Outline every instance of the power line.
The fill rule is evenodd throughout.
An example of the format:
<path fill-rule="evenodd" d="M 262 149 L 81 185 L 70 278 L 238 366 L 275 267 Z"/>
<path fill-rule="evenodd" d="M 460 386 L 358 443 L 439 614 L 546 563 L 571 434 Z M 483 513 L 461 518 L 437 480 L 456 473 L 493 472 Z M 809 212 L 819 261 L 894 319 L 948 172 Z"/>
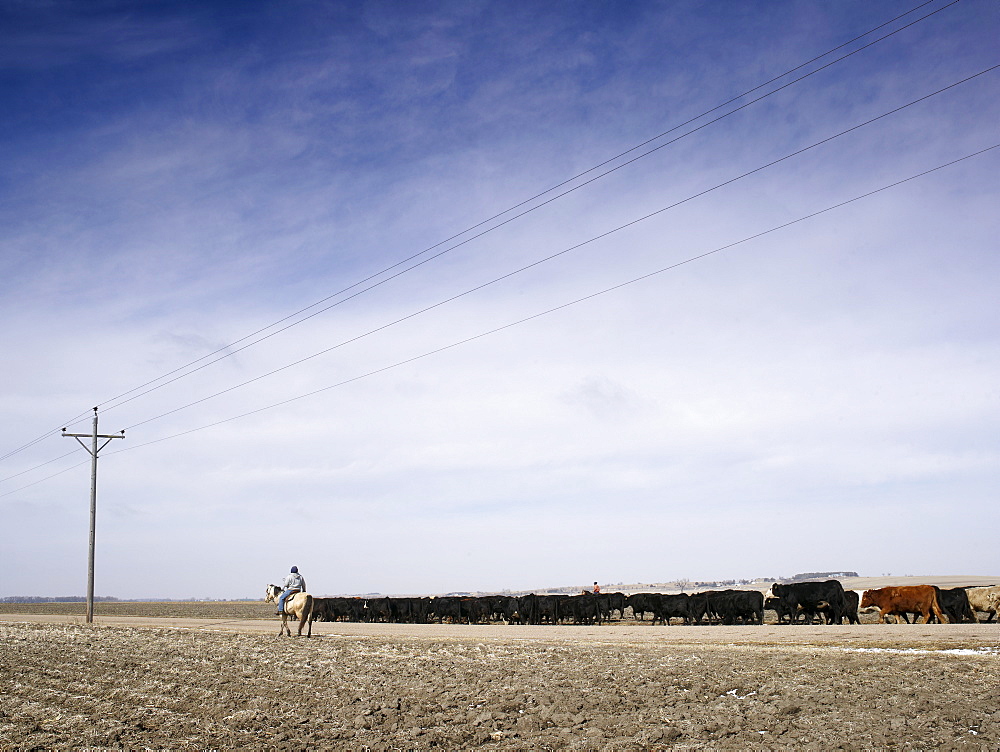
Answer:
<path fill-rule="evenodd" d="M 432 356 L 487 337 L 660 275 L 795 225 L 878 194 L 999 148 L 1000 142 L 977 151 L 955 159 L 779 225 L 620 283 L 504 325 L 433 350 L 420 354 L 313 391 L 215 422 L 175 434 L 135 445 L 110 453 L 115 454 L 159 443 L 230 422 L 295 402 Z"/>
<path fill-rule="evenodd" d="M 88 464 L 89 460 L 85 460 L 55 473 L 17 488 L 0 494 L 0 498 L 2 498 L 19 492 L 31 487 L 39 484 L 63 474 L 71 470 L 86 464 Z M 114 454 L 113 452 L 109 454 Z"/>
<path fill-rule="evenodd" d="M 38 437 L 0 457 L 0 461 L 5 460 L 14 455 L 42 441 L 52 435 L 59 432 L 61 428 L 54 428 Z M 73 425 L 82 418 L 87 417 L 89 410 L 79 414 L 70 420 L 64 422 L 64 426 Z"/>
<path fill-rule="evenodd" d="M 585 176 L 755 91 L 891 23 L 887 22 L 837 47 L 664 132 L 581 173 L 558 184 L 426 249 L 392 265 L 256 332 L 105 402 L 114 402 L 147 386 L 152 387 L 129 398 L 105 407 L 107 411 L 132 401 L 197 372 L 334 308 L 517 220 L 529 214 L 726 118 L 898 33 L 960 1 L 954 0 L 948 4 L 816 69 L 664 143 L 504 220 L 394 274 L 241 347 L 230 351 L 233 346 L 370 281 L 439 247 Z M 223 352 L 220 357 L 166 381 L 168 377 Z M 907 15 L 929 3 L 925 3 L 902 15 Z"/>
<path fill-rule="evenodd" d="M 487 337 L 652 278 L 657 276 L 830 212 L 1000 148 L 1000 142 L 977 151 L 936 166 L 846 200 L 727 244 L 598 291 L 504 325 L 433 350 L 365 373 L 310 392 L 215 422 L 157 439 L 133 445 L 125 449 L 109 452 L 109 456 L 167 441 L 231 422 L 295 402 L 406 365 Z M 1 494 L 0 498 L 12 495 L 83 465 L 84 461 L 49 476 Z"/>
<path fill-rule="evenodd" d="M 829 63 L 680 136 L 566 191 L 419 263 L 385 279 L 349 297 L 235 350 L 229 351 L 233 347 L 351 290 L 391 271 L 538 199 L 662 138 L 667 135 L 839 50 L 933 3 L 935 0 L 927 1 L 815 57 L 649 139 L 502 211 L 480 222 L 349 286 L 208 354 L 100 403 L 114 402 L 224 352 L 223 356 L 131 398 L 106 407 L 105 411 L 118 407 L 267 339 L 399 276 L 556 200 L 724 118 L 890 37 L 956 4 L 960 0 L 955 0 Z M 54 428 L 31 441 L 0 456 L 2 461 L 42 441 L 61 429 Z M 62 426 L 72 426 L 88 415 L 88 410 L 67 421 L 63 421 Z"/>
<path fill-rule="evenodd" d="M 26 474 L 76 453 L 76 449 L 60 456 L 42 463 L 30 468 L 0 479 L 0 483 L 3 483 L 7 481 Z"/>
<path fill-rule="evenodd" d="M 593 237 L 481 284 L 463 292 L 293 362 L 207 396 L 129 426 L 127 431 L 191 407 L 269 377 L 371 335 L 440 307 L 578 249 L 645 221 L 700 197 L 767 169 L 917 104 L 974 79 L 1000 67 L 996 65 L 842 131 L 739 175 Z"/>

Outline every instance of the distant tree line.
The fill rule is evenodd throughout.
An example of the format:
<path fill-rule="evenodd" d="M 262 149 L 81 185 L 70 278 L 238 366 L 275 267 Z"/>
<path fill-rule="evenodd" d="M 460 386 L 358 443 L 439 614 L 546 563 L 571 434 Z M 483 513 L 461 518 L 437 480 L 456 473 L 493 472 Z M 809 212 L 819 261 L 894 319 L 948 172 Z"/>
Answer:
<path fill-rule="evenodd" d="M 856 578 L 859 576 L 857 572 L 849 571 L 838 571 L 834 572 L 822 572 L 804 573 L 796 574 L 787 580 L 790 582 L 807 580 L 837 578 L 839 577 L 848 578 Z"/>

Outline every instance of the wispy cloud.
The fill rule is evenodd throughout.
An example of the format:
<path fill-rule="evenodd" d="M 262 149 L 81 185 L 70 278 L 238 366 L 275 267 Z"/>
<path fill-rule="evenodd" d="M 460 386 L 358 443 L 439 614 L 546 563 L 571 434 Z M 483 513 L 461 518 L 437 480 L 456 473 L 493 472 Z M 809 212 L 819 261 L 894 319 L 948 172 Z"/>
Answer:
<path fill-rule="evenodd" d="M 231 13 L 220 3 L 189 9 L 122 4 L 5 6 L 1 130 L 11 147 L 0 162 L 0 305 L 5 353 L 3 453 L 100 403 L 102 430 L 130 429 L 102 461 L 99 592 L 123 596 L 251 596 L 291 563 L 278 531 L 301 524 L 308 545 L 293 557 L 321 592 L 427 592 L 579 582 L 751 576 L 835 569 L 979 574 L 994 566 L 988 550 L 969 549 L 964 520 L 993 521 L 1000 455 L 997 443 L 996 152 L 611 294 L 361 380 L 354 379 L 698 255 L 992 144 L 1000 111 L 996 73 L 458 300 L 192 407 L 169 411 L 351 339 L 667 206 L 992 65 L 997 20 L 984 2 L 969 0 L 781 93 L 265 342 L 119 407 L 102 402 L 234 341 L 609 158 L 907 9 L 870 6 L 729 5 L 724 9 L 657 5 L 573 7 L 460 3 L 431 11 L 396 2 Z M 16 536 L 5 541 L 2 591 L 20 592 L 28 560 L 40 595 L 81 591 L 88 467 L 0 498 Z M 900 552 L 858 532 L 863 518 L 936 544 Z M 4 478 L 68 450 L 56 435 L 0 464 Z M 0 484 L 0 494 L 84 459 L 82 455 Z M 319 390 L 311 397 L 194 433 L 188 431 Z"/>

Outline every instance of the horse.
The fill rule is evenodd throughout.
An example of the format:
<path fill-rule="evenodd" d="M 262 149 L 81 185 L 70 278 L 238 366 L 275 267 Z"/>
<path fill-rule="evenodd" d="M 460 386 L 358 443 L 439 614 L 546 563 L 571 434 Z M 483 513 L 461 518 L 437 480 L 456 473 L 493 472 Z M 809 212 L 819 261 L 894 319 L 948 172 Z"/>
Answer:
<path fill-rule="evenodd" d="M 313 602 L 313 596 L 302 591 L 291 595 L 285 600 L 279 632 L 279 636 L 285 634 L 292 636 L 287 623 L 289 615 L 299 620 L 297 636 L 302 636 L 303 627 L 308 623 L 308 631 L 306 637 L 311 637 Z M 284 590 L 280 585 L 268 584 L 266 587 L 265 602 L 277 602 Z"/>

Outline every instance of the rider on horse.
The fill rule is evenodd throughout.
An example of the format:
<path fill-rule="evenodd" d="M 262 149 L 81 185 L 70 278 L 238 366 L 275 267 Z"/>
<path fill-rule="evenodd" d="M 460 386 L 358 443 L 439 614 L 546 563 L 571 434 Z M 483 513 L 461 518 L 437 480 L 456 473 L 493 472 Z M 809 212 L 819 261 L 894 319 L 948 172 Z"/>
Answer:
<path fill-rule="evenodd" d="M 303 576 L 299 574 L 297 566 L 292 566 L 289 574 L 285 579 L 283 584 L 284 590 L 279 599 L 277 609 L 276 615 L 281 615 L 284 611 L 284 604 L 286 599 L 292 594 L 306 591 L 306 584 Z"/>

